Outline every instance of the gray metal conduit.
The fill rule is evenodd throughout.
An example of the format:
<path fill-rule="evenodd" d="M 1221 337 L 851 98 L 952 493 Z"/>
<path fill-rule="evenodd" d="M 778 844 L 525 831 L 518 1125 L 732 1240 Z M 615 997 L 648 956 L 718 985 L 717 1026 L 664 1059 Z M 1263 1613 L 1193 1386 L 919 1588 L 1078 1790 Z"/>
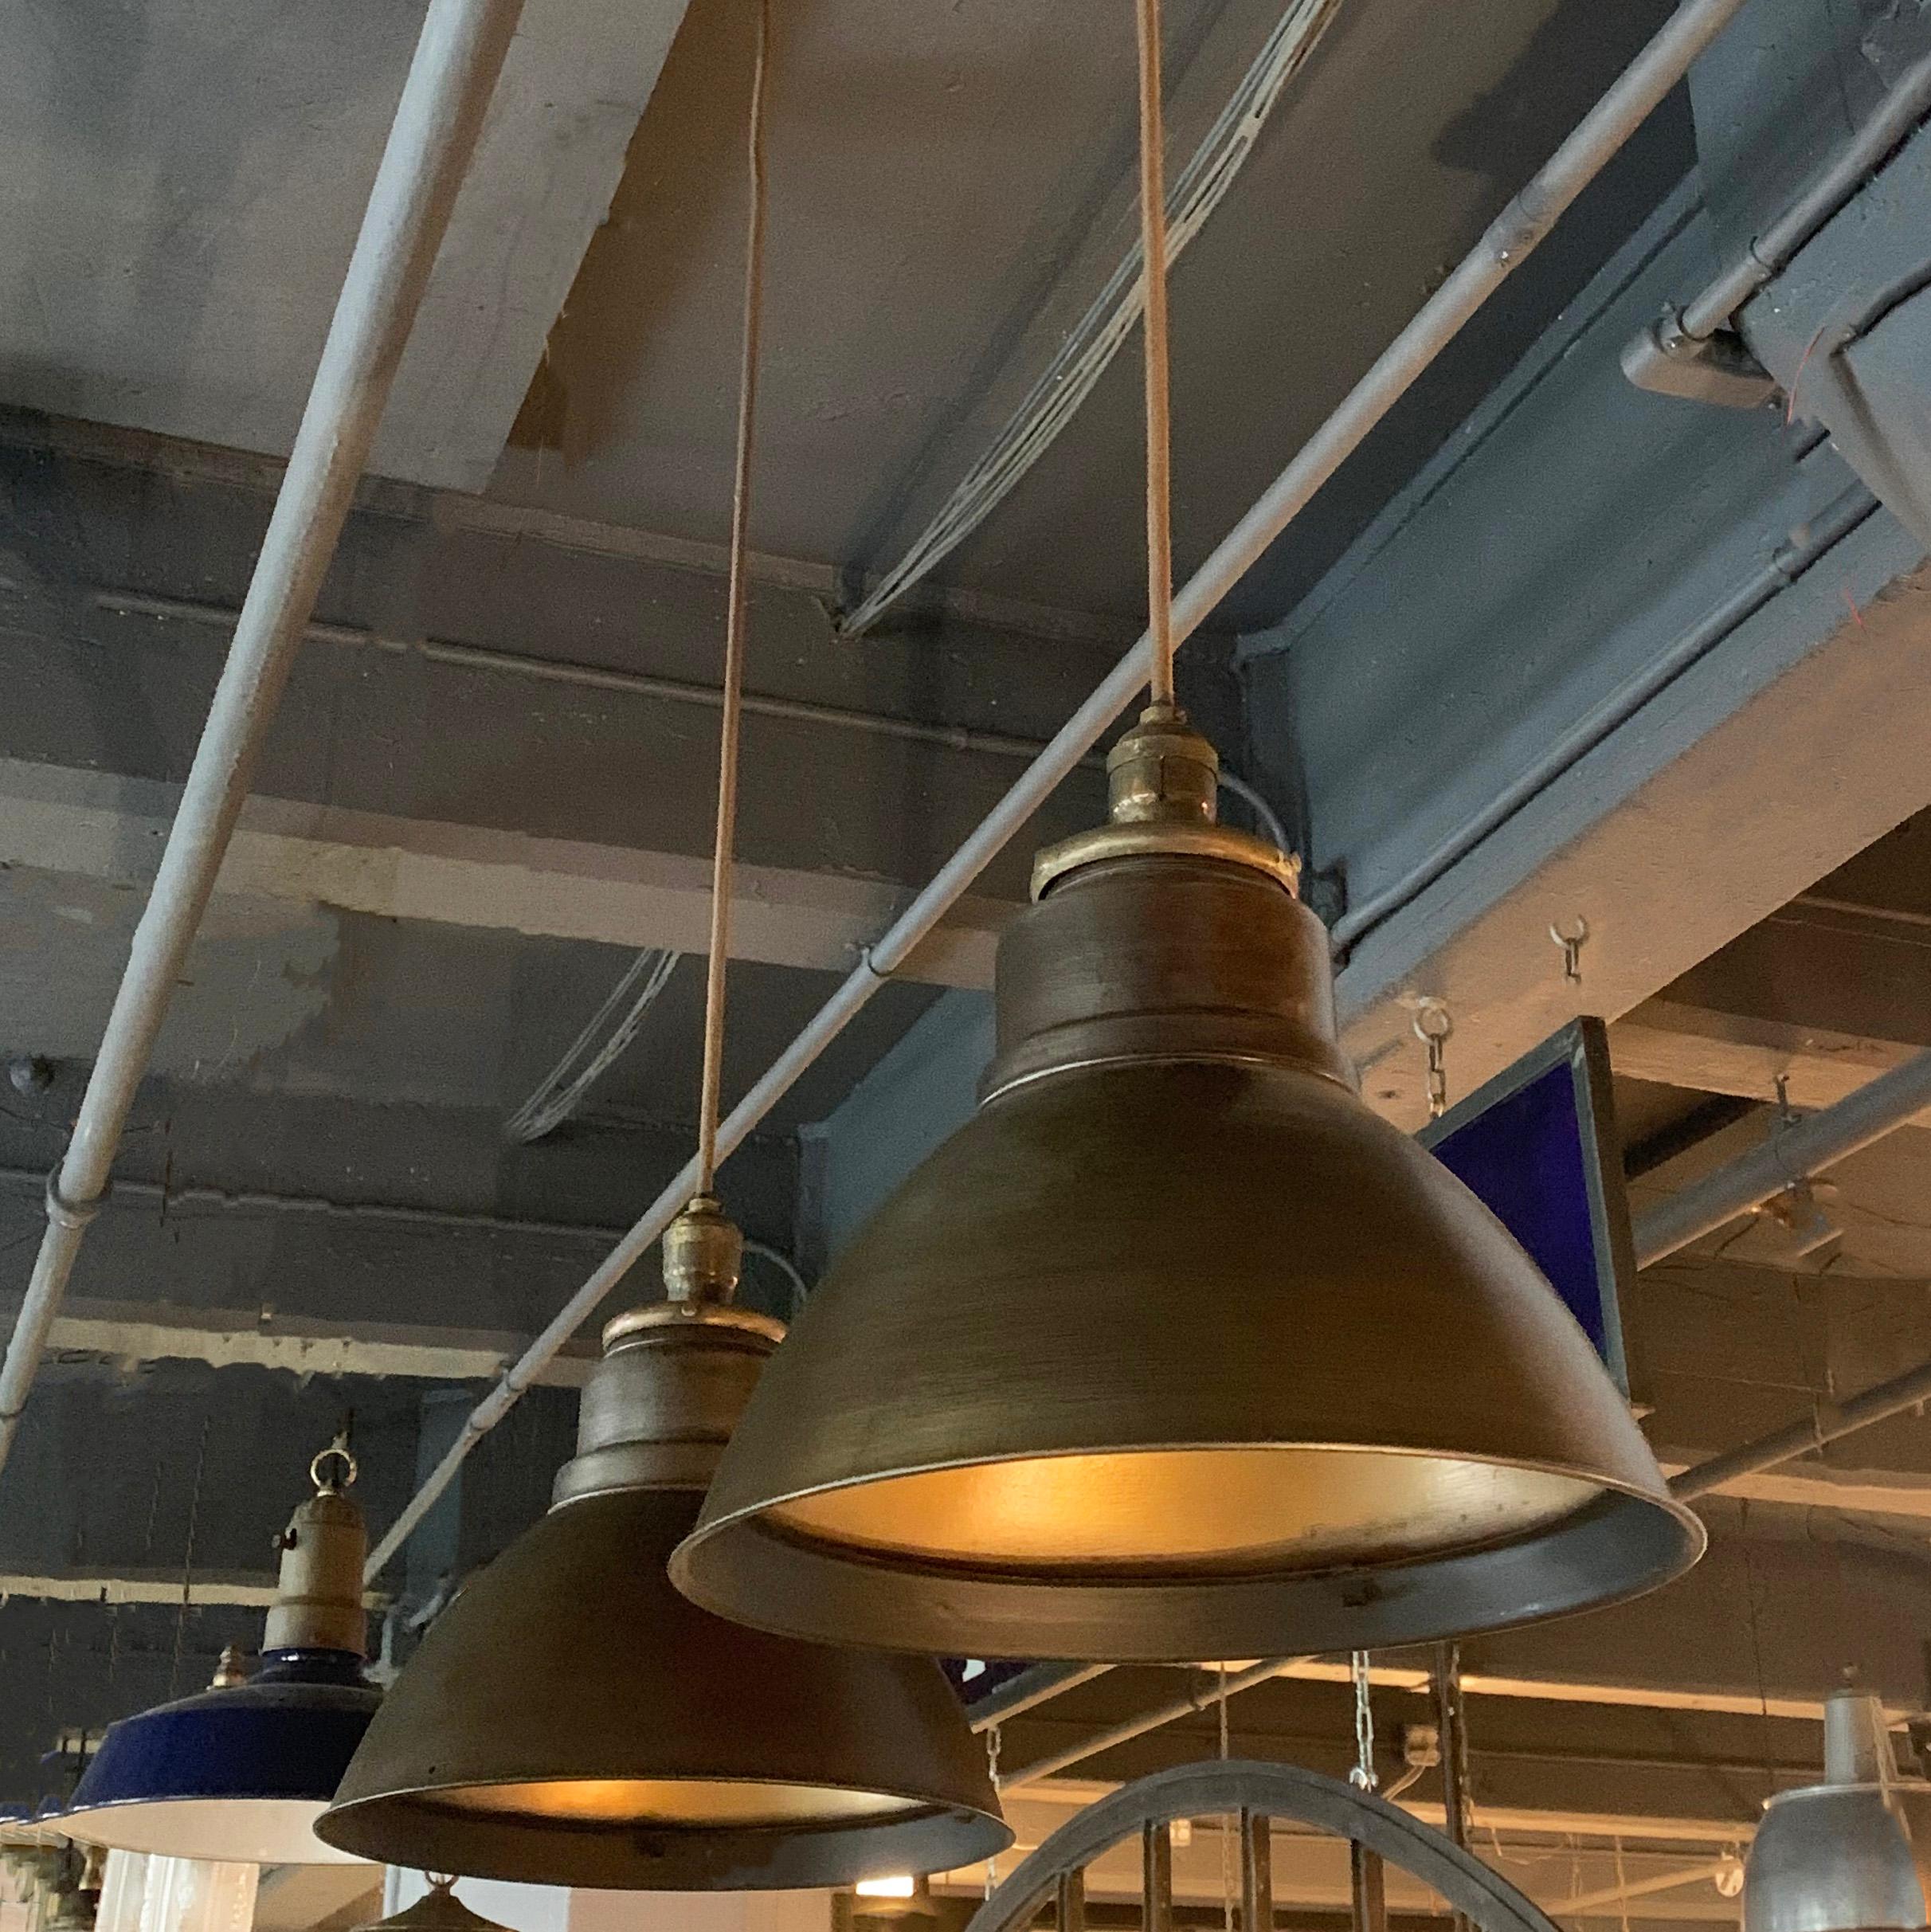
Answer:
<path fill-rule="evenodd" d="M 971 1728 L 976 1732 L 986 1732 L 1112 1670 L 1111 1664 L 1049 1663 L 1031 1665 L 970 1707 Z"/>
<path fill-rule="evenodd" d="M 1753 241 L 1749 249 L 1684 308 L 1679 321 L 1684 334 L 1695 339 L 1706 339 L 1725 324 L 1738 308 L 1783 268 L 1931 112 L 1931 56 L 1911 66 L 1833 160 L 1780 217 Z"/>
<path fill-rule="evenodd" d="M 1193 633 L 1494 292 L 1551 230 L 1561 214 L 1636 131 L 1741 7 L 1744 0 L 1685 0 L 1524 188 L 1176 597 L 1172 620 L 1177 644 Z M 1144 633 L 719 1127 L 719 1158 L 727 1156 L 813 1063 L 1076 766 L 1148 680 L 1150 641 Z M 695 1159 L 672 1182 L 469 1417 L 457 1439 L 371 1553 L 366 1576 L 376 1577 L 451 1482 L 478 1440 L 506 1415 L 531 1381 L 656 1241 L 687 1200 L 697 1179 Z"/>
<path fill-rule="evenodd" d="M 1045 1779 L 1075 1763 L 1194 1715 L 1212 1708 L 1224 1696 L 1230 1697 L 1278 1676 L 1302 1659 L 1279 1658 L 1262 1661 L 1211 1682 L 1208 1687 L 1142 1712 L 1114 1726 L 1041 1758 L 997 1781 L 1002 1795 Z"/>
<path fill-rule="evenodd" d="M 1639 1265 L 1647 1267 L 1823 1169 L 1866 1147 L 1931 1107 L 1931 1052 L 1927 1050 L 1861 1087 L 1843 1100 L 1773 1133 L 1764 1143 L 1636 1217 L 1635 1244 Z M 1931 1399 L 1931 1364 L 1927 1362 L 1840 1403 L 1822 1401 L 1792 1423 L 1681 1472 L 1670 1481 L 1673 1493 L 1686 1501 L 1710 1494 L 1743 1477 L 1774 1468 Z"/>
<path fill-rule="evenodd" d="M 0 1371 L 0 1466 L 3 1468 L 86 1229 L 100 1205 L 133 1100 L 209 899 L 324 573 L 332 556 L 520 14 L 522 0 L 431 0 L 251 584 L 61 1164 L 46 1184 L 47 1227 Z"/>
<path fill-rule="evenodd" d="M 1742 1478 L 1770 1469 L 1931 1400 L 1931 1363 L 1925 1362 L 1843 1402 L 1819 1401 L 1807 1415 L 1779 1429 L 1683 1471 L 1669 1481 L 1672 1494 L 1686 1502 L 1706 1495 Z"/>
<path fill-rule="evenodd" d="M 1926 1050 L 1859 1088 L 1843 1100 L 1775 1132 L 1759 1146 L 1643 1212 L 1634 1219 L 1634 1244 L 1638 1267 L 1647 1267 L 1780 1194 L 1795 1184 L 1882 1138 L 1931 1106 L 1931 1052 Z"/>

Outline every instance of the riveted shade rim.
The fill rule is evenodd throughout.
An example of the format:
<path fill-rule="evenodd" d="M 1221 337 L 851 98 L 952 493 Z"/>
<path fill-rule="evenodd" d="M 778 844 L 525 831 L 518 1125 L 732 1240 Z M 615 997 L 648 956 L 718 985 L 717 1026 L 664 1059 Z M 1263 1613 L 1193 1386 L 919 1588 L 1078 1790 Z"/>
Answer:
<path fill-rule="evenodd" d="M 914 1172 L 822 1282 L 765 1375 L 723 1459 L 695 1531 L 672 1558 L 672 1580 L 707 1609 L 766 1628 L 911 1649 L 1148 1661 L 1388 1646 L 1509 1626 L 1635 1596 L 1687 1569 L 1704 1547 L 1701 1522 L 1675 1499 L 1582 1330 L 1499 1223 L 1430 1155 L 1330 1080 L 1283 1066 L 1145 1061 L 1065 1071 L 1004 1092 Z M 1446 1507 L 1440 1536 L 1365 1557 L 1315 1540 L 1257 1564 L 1093 1565 L 918 1540 L 886 1547 L 836 1527 L 837 1512 L 799 1507 L 947 1470 L 1046 1469 L 1053 1460 L 1227 1448 L 1292 1452 L 1321 1480 L 1355 1456 L 1361 1479 L 1420 1480 L 1420 1463 L 1519 1479 L 1525 1498 L 1487 1534 L 1461 1534 Z M 1544 1479 L 1573 1479 L 1566 1502 L 1552 1491 L 1533 1524 L 1529 1503 Z"/>
<path fill-rule="evenodd" d="M 689 1605 L 669 1586 L 664 1562 L 698 1507 L 695 1491 L 627 1490 L 561 1503 L 470 1585 L 437 1621 L 398 1682 L 320 1829 L 329 1841 L 392 1863 L 519 1881 L 620 1889 L 776 1888 L 836 1885 L 916 1863 L 946 1869 L 992 1856 L 1011 1840 L 962 1711 L 936 1664 L 770 1637 L 723 1623 Z M 770 1789 L 804 1801 L 791 1815 L 701 1824 L 658 1815 L 540 1816 L 513 1804 L 499 1810 L 476 1801 L 488 1789 L 602 1785 L 692 1793 L 694 1812 L 715 1787 Z"/>

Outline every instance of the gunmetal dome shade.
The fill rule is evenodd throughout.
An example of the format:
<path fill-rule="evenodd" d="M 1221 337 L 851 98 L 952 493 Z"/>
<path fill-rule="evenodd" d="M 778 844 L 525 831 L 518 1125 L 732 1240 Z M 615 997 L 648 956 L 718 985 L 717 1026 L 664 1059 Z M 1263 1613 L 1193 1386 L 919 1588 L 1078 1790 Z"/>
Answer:
<path fill-rule="evenodd" d="M 989 1857 L 1009 1844 L 981 1749 L 937 1664 L 777 1639 L 732 1626 L 691 1605 L 669 1585 L 665 1561 L 695 1521 L 704 1479 L 774 1339 L 776 1324 L 727 1309 L 671 1307 L 621 1319 L 606 1333 L 607 1353 L 585 1393 L 578 1456 L 562 1472 L 552 1511 L 475 1578 L 437 1620 L 391 1690 L 320 1829 L 329 1841 L 367 1856 L 426 1869 L 557 1885 L 650 1890 L 826 1887 L 894 1871 L 949 1868 Z"/>
<path fill-rule="evenodd" d="M 1326 932 L 1297 899 L 1282 856 L 1224 829 L 1158 816 L 1176 795 L 1211 797 L 1212 753 L 1155 719 L 1114 752 L 1115 824 L 1042 860 L 1033 906 L 1001 942 L 997 1052 L 981 1112 L 903 1182 L 819 1286 L 750 1403 L 672 1575 L 704 1607 L 769 1630 L 913 1650 L 1125 1661 L 1380 1648 L 1491 1629 L 1631 1596 L 1686 1569 L 1703 1546 L 1580 1328 L 1500 1223 L 1423 1148 L 1361 1104 L 1334 1037 Z"/>

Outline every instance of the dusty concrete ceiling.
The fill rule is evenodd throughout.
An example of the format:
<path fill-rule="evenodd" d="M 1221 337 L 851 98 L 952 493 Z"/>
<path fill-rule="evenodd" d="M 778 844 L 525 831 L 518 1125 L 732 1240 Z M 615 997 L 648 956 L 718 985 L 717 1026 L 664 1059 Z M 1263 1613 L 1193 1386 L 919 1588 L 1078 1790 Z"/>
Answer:
<path fill-rule="evenodd" d="M 1132 42 L 1080 11 L 979 0 L 933 12 L 878 0 L 839 0 L 781 14 L 771 126 L 772 205 L 758 540 L 772 550 L 864 569 L 888 565 L 1008 414 L 1122 253 L 1131 233 Z M 1177 560 L 1182 572 L 1200 561 L 1669 9 L 1666 0 L 1617 7 L 1494 0 L 1479 18 L 1421 0 L 1351 0 L 1174 280 Z M 509 498 L 690 534 L 715 534 L 725 519 L 742 204 L 739 154 L 749 16 L 723 0 L 695 0 L 639 131 L 610 219 L 593 242 L 493 490 Z M 1059 606 L 1135 618 L 1142 607 L 1138 359 L 1130 347 L 1052 452 L 941 578 Z M 1241 598 L 1248 621 L 1271 621 L 1401 480 L 1690 163 L 1686 116 L 1674 108 L 1652 128 L 1551 254 L 1363 459 L 1345 492 Z M 1279 13 L 1274 0 L 1195 0 L 1169 9 L 1175 156 L 1189 153 Z"/>
<path fill-rule="evenodd" d="M 762 548 L 851 570 L 883 566 L 956 480 L 1117 262 L 1130 232 L 1131 34 L 1096 33 L 1087 14 L 996 0 L 920 10 L 880 0 L 824 0 L 780 11 L 771 106 L 771 237 L 756 537 Z M 285 449 L 413 34 L 418 9 L 378 5 L 312 38 L 263 0 L 140 9 L 96 0 L 78 9 L 22 10 L 0 131 L 0 241 L 13 266 L 0 306 L 0 399 L 249 449 Z M 735 362 L 749 14 L 727 0 L 570 12 L 547 0 L 527 16 L 539 61 L 504 127 L 539 123 L 545 87 L 568 131 L 524 157 L 503 132 L 462 207 L 377 461 L 387 473 L 480 486 L 525 388 L 530 394 L 492 488 L 500 497 L 687 537 L 723 535 Z M 1605 9 L 1582 0 L 1490 0 L 1472 33 L 1465 13 L 1420 0 L 1349 0 L 1175 280 L 1177 562 L 1201 558 L 1666 12 L 1667 0 Z M 1616 166 L 1577 217 L 1385 431 L 1237 607 L 1244 622 L 1275 618 L 1690 163 L 1686 116 L 1673 105 Z M 942 574 L 951 582 L 1120 620 L 1140 613 L 1138 381 L 1130 348 L 1047 460 Z M 1279 15 L 1275 0 L 1187 0 L 1168 7 L 1174 155 L 1190 151 Z M 547 182 L 537 214 L 492 212 L 536 168 Z M 620 177 L 610 116 L 646 102 Z M 571 287 L 568 272 L 613 184 L 616 196 Z"/>

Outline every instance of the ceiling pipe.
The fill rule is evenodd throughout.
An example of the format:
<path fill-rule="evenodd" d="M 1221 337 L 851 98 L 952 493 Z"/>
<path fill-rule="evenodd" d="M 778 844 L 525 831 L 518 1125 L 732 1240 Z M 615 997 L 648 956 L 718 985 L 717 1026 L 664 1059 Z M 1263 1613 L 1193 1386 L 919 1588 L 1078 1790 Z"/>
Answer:
<path fill-rule="evenodd" d="M 1819 1721 L 1825 1716 L 1826 1707 L 1761 1693 L 1663 1691 L 1654 1685 L 1514 1679 L 1471 1671 L 1460 1680 L 1464 1695 L 1659 1711 L 1714 1712 Z M 1211 1687 L 1154 1707 L 1001 1778 L 1002 1794 L 1039 1782 L 1084 1759 L 1214 1707 L 1224 1693 L 1217 1681 Z M 1228 1697 L 1278 1676 L 1345 1685 L 1351 1679 L 1348 1663 L 1303 1657 L 1267 1660 L 1228 1675 L 1224 1690 Z M 1369 1669 L 1370 1683 L 1376 1687 L 1429 1696 L 1434 1681 L 1430 1671 L 1377 1664 Z M 1034 1667 L 1046 1672 L 1067 1667 L 1045 1665 Z M 1751 1827 L 1741 1825 L 1733 1828 L 1746 1837 Z"/>
<path fill-rule="evenodd" d="M 1551 1916 L 1557 1919 L 1594 1913 L 1631 1899 L 1653 1895 L 1702 1880 L 1718 1881 L 1728 1871 L 1741 1871 L 1735 1854 L 1727 1853 L 1722 1856 L 1669 1872 L 1623 1883 L 1591 1892 L 1576 1895 L 1549 1907 Z"/>
<path fill-rule="evenodd" d="M 1819 1401 L 1807 1414 L 1782 1428 L 1684 1470 L 1670 1479 L 1669 1487 L 1678 1500 L 1690 1501 L 1723 1488 L 1727 1484 L 1788 1462 L 1931 1400 L 1931 1362 L 1920 1365 L 1843 1402 Z"/>
<path fill-rule="evenodd" d="M 1878 1141 L 1931 1106 L 1931 1051 L 1928 1049 L 1866 1084 L 1839 1102 L 1777 1131 L 1755 1149 L 1647 1209 L 1634 1219 L 1634 1244 L 1638 1266 L 1644 1268 L 1721 1227 L 1819 1171 Z"/>
<path fill-rule="evenodd" d="M 47 1228 L 0 1371 L 0 1468 L 4 1467 L 85 1230 L 101 1205 L 127 1119 L 197 932 L 319 590 L 347 515 L 521 11 L 522 0 L 431 0 L 255 570 L 62 1162 L 46 1182 Z"/>
<path fill-rule="evenodd" d="M 1001 1797 L 1054 1775 L 1072 1765 L 1213 1707 L 1221 1701 L 1283 1674 L 1302 1659 L 1279 1658 L 1264 1660 L 1217 1678 L 1204 1692 L 1197 1691 L 1147 1711 L 1044 1756 L 997 1780 Z"/>
<path fill-rule="evenodd" d="M 1172 631 L 1177 644 L 1193 633 L 1494 292 L 1549 233 L 1565 210 L 1624 144 L 1741 6 L 1744 0 L 1685 0 L 1528 183 L 1174 598 Z M 830 1044 L 1086 754 L 1148 680 L 1151 641 L 1143 634 L 719 1127 L 719 1156 L 728 1155 Z M 623 1276 L 652 1247 L 689 1197 L 696 1180 L 695 1161 L 680 1173 L 473 1412 L 455 1442 L 370 1554 L 371 1579 L 409 1538 L 484 1434 L 493 1428 Z"/>
<path fill-rule="evenodd" d="M 1682 309 L 1679 323 L 1685 335 L 1694 339 L 1706 339 L 1726 325 L 1746 301 L 1789 264 L 1801 248 L 1840 210 L 1931 111 L 1931 56 L 1910 66 L 1870 116 L 1813 182 L 1743 253 Z"/>
<path fill-rule="evenodd" d="M 986 1732 L 1112 1670 L 1112 1664 L 1047 1663 L 1031 1665 L 970 1706 L 971 1728 L 976 1732 Z"/>

